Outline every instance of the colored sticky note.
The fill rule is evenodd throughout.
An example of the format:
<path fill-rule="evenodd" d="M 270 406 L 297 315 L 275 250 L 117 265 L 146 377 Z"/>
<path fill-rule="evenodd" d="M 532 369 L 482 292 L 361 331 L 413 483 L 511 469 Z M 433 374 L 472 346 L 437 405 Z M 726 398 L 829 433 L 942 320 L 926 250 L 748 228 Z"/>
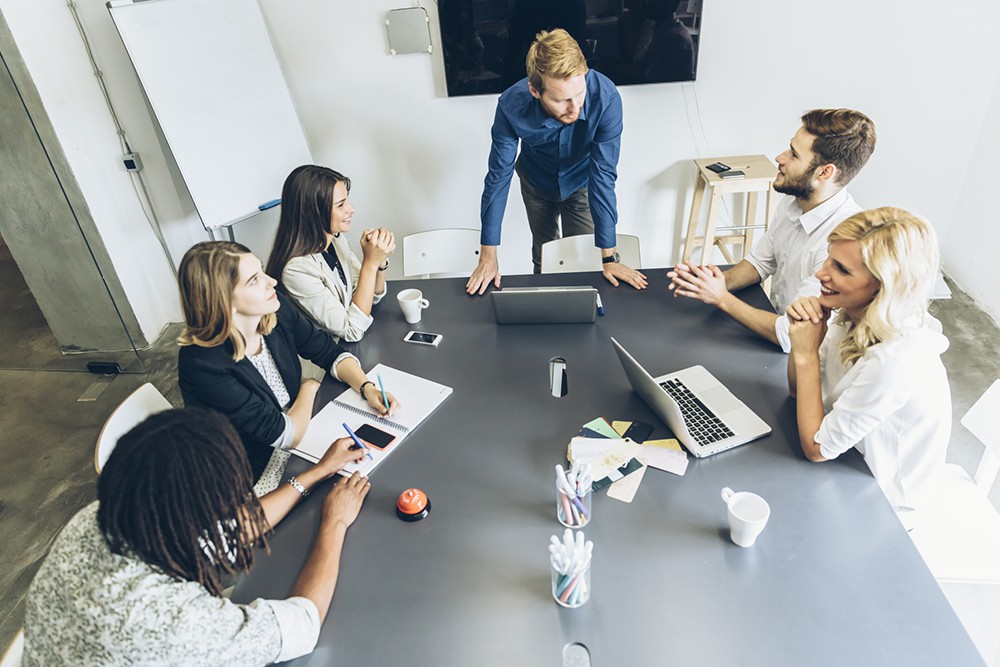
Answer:
<path fill-rule="evenodd" d="M 645 446 L 679 451 L 683 451 L 683 450 L 679 442 L 675 439 L 660 439 L 658 440 L 648 440 L 641 444 Z"/>
<path fill-rule="evenodd" d="M 620 437 L 624 437 L 626 432 L 631 425 L 632 421 L 616 421 L 611 421 L 612 428 Z"/>
<path fill-rule="evenodd" d="M 646 466 L 642 466 L 640 469 L 612 483 L 608 490 L 607 496 L 628 503 L 632 501 L 640 485 L 646 470 Z"/>
<path fill-rule="evenodd" d="M 670 448 L 656 447 L 652 447 L 648 445 L 642 445 L 643 451 L 637 456 L 641 461 L 647 465 L 681 476 L 685 474 L 689 462 L 687 453 L 683 451 L 678 451 Z"/>
<path fill-rule="evenodd" d="M 620 436 L 603 417 L 599 417 L 584 425 L 583 428 L 588 429 L 609 438 L 619 438 Z"/>

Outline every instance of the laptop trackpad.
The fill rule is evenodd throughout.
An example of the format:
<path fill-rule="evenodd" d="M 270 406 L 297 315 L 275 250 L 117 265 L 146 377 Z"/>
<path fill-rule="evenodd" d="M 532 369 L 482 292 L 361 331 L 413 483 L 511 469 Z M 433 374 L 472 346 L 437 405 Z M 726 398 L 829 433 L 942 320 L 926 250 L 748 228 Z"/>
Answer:
<path fill-rule="evenodd" d="M 738 409 L 742 408 L 742 402 L 737 398 L 726 388 L 721 385 L 700 393 L 702 393 L 703 399 L 710 408 L 720 416 Z"/>

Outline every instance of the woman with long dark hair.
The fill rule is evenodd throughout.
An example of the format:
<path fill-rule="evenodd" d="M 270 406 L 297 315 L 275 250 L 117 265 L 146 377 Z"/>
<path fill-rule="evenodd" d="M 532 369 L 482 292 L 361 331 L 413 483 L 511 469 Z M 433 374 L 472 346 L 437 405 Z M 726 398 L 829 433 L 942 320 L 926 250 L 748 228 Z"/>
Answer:
<path fill-rule="evenodd" d="M 350 229 L 355 211 L 348 198 L 351 186 L 349 178 L 329 168 L 306 164 L 293 170 L 286 179 L 282 191 L 282 206 L 278 227 L 266 270 L 318 325 L 338 339 L 352 342 L 360 340 L 373 321 L 372 308 L 385 294 L 385 271 L 395 247 L 395 236 L 386 229 L 372 228 L 361 232 L 362 260 L 358 259 L 348 245 L 346 234 Z"/>

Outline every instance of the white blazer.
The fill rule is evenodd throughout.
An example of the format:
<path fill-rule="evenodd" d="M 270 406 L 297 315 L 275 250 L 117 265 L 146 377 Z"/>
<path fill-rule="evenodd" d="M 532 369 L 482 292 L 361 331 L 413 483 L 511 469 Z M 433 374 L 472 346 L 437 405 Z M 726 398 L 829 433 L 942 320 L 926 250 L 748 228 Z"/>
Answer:
<path fill-rule="evenodd" d="M 320 253 L 290 259 L 283 271 L 281 279 L 286 291 L 320 327 L 326 330 L 336 338 L 349 342 L 355 342 L 361 339 L 373 322 L 373 318 L 365 313 L 352 302 L 353 294 L 360 272 L 361 262 L 350 249 L 345 234 L 334 236 L 332 247 L 344 269 L 347 285 L 342 282 L 338 273 L 332 270 Z M 382 293 L 373 295 L 373 304 L 378 303 L 385 294 L 384 288 Z"/>

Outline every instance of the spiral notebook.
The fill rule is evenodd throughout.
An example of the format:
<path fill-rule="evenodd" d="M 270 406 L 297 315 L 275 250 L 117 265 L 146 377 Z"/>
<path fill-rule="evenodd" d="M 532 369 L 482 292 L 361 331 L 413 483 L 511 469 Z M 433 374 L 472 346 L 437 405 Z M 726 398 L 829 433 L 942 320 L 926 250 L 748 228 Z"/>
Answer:
<path fill-rule="evenodd" d="M 333 441 L 347 435 L 343 427 L 344 422 L 354 431 L 367 424 L 395 436 L 394 440 L 383 449 L 368 448 L 372 458 L 366 458 L 357 464 L 349 464 L 339 473 L 348 476 L 357 471 L 367 476 L 399 446 L 404 438 L 430 415 L 452 392 L 452 388 L 378 363 L 366 376 L 377 384 L 377 375 L 381 375 L 386 391 L 394 395 L 400 404 L 399 410 L 389 418 L 380 418 L 361 396 L 354 390 L 349 388 L 328 404 L 313 417 L 302 440 L 292 453 L 314 463 L 320 459 Z"/>

